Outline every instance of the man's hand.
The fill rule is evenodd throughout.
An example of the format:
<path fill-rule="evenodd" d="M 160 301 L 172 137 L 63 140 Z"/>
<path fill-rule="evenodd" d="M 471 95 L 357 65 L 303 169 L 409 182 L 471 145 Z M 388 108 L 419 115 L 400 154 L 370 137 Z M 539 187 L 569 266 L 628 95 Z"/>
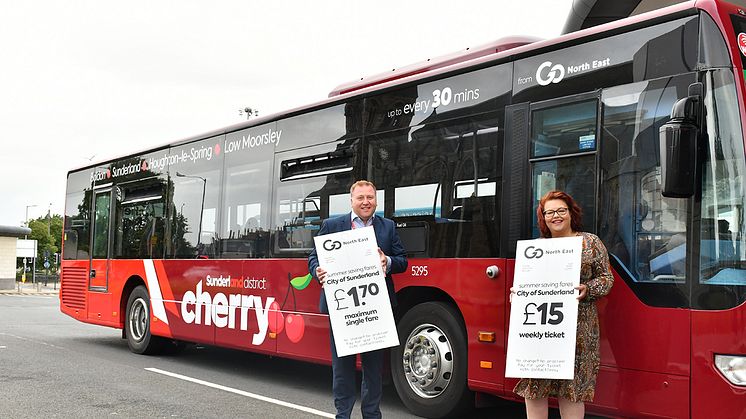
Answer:
<path fill-rule="evenodd" d="M 323 268 L 319 267 L 317 267 L 316 270 L 316 276 L 318 279 L 321 285 L 321 287 L 323 287 L 325 282 L 325 278 L 327 273 Z"/>
<path fill-rule="evenodd" d="M 380 248 L 378 248 L 378 252 L 382 268 L 384 275 L 386 274 L 387 270 L 387 265 L 388 265 L 386 256 Z"/>

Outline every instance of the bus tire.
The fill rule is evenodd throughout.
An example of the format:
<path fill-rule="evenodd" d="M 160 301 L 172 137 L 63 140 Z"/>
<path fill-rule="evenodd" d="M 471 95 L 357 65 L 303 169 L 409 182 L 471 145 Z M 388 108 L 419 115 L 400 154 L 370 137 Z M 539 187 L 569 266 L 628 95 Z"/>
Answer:
<path fill-rule="evenodd" d="M 400 345 L 391 350 L 391 366 L 392 380 L 399 396 L 406 407 L 417 415 L 432 418 L 461 417 L 473 407 L 473 393 L 467 388 L 467 349 L 465 332 L 461 325 L 459 313 L 450 305 L 440 302 L 426 302 L 415 306 L 405 313 L 398 325 Z"/>
<path fill-rule="evenodd" d="M 149 295 L 145 286 L 141 285 L 135 288 L 129 296 L 126 308 L 126 315 L 124 324 L 127 341 L 130 349 L 133 353 L 140 354 L 152 354 L 160 352 L 163 348 L 166 340 L 160 337 L 153 336 L 150 331 L 151 308 Z"/>

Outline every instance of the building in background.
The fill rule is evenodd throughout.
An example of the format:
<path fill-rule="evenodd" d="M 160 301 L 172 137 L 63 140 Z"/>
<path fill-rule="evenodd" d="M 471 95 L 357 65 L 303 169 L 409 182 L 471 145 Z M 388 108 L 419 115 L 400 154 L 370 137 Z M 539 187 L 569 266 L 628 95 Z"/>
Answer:
<path fill-rule="evenodd" d="M 5 226 L 0 225 L 0 290 L 13 289 L 15 284 L 16 272 L 17 242 L 18 238 L 27 235 L 31 233 L 31 229 L 25 227 Z"/>

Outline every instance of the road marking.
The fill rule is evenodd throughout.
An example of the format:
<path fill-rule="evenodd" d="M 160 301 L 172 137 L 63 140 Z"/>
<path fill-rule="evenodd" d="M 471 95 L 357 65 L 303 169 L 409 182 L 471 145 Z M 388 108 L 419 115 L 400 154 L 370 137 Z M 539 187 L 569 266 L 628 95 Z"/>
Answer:
<path fill-rule="evenodd" d="M 58 349 L 65 349 L 65 348 L 57 346 L 53 344 L 33 339 L 27 338 L 20 336 L 8 333 L 2 332 L 0 332 L 0 335 L 12 337 L 21 340 L 39 344 L 51 347 Z"/>
<path fill-rule="evenodd" d="M 321 411 L 311 408 L 295 404 L 272 398 L 240 390 L 206 381 L 154 368 L 145 368 L 145 370 L 198 384 L 225 391 L 244 396 L 282 406 L 287 407 L 327 418 L 335 418 L 334 414 Z"/>
<path fill-rule="evenodd" d="M 0 349 L 5 349 L 8 347 L 6 346 L 0 346 Z"/>

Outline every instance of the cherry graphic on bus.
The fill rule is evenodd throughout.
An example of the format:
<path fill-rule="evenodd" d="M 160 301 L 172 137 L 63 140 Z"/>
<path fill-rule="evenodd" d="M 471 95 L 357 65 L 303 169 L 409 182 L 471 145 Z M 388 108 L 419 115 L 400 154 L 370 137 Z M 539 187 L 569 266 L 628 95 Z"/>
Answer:
<path fill-rule="evenodd" d="M 278 334 L 284 330 L 289 340 L 294 343 L 298 343 L 303 338 L 305 330 L 305 321 L 301 314 L 297 313 L 291 313 L 286 316 L 282 314 L 281 310 L 284 309 L 290 295 L 292 294 L 293 300 L 293 311 L 297 311 L 295 294 L 294 290 L 296 289 L 300 291 L 306 288 L 311 281 L 312 277 L 310 273 L 306 275 L 292 278 L 290 273 L 288 273 L 288 279 L 291 286 L 289 287 L 282 305 L 278 304 L 275 300 L 270 306 L 269 321 L 269 328 L 270 332 Z"/>

